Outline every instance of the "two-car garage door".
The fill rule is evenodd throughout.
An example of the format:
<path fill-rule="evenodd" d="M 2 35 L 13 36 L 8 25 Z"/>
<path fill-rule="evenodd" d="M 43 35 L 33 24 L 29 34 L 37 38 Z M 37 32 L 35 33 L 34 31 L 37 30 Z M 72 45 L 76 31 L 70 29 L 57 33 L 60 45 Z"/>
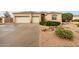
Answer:
<path fill-rule="evenodd" d="M 29 16 L 25 17 L 21 16 L 22 17 L 16 17 L 16 23 L 31 23 L 31 20 Z M 32 23 L 39 23 L 40 21 L 40 17 L 38 16 L 33 16 L 32 19 Z"/>
<path fill-rule="evenodd" d="M 16 17 L 16 23 L 30 23 L 30 17 L 29 16 L 27 17 Z"/>
<path fill-rule="evenodd" d="M 40 21 L 40 17 L 38 16 L 33 16 L 32 19 L 32 23 L 39 23 Z"/>

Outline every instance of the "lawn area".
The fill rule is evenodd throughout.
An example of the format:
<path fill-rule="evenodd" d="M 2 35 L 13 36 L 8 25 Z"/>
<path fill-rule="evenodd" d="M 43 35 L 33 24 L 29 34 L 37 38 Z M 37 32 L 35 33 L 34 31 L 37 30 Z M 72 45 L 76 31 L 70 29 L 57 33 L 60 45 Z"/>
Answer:
<path fill-rule="evenodd" d="M 51 46 L 57 47 L 55 46 L 60 47 L 60 46 L 63 47 L 70 47 L 75 46 L 73 47 L 78 46 L 79 46 L 79 27 L 76 26 L 77 23 L 76 22 L 72 22 L 64 25 L 62 25 L 63 28 L 71 30 L 74 34 L 74 36 L 73 41 L 67 40 L 62 39 L 56 36 L 55 32 L 55 28 L 54 31 L 49 30 L 45 31 L 45 32 L 40 30 L 40 46 L 47 47 L 53 47 Z M 40 29 L 46 28 L 50 28 L 45 26 L 40 26 Z"/>

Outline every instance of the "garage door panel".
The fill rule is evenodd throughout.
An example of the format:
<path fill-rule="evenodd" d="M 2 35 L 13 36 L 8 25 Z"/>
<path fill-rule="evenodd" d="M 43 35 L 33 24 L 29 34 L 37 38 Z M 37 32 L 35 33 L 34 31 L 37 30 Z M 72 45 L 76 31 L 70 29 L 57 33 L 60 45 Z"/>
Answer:
<path fill-rule="evenodd" d="M 33 23 L 39 23 L 40 21 L 40 17 L 38 16 L 34 16 L 32 17 Z"/>
<path fill-rule="evenodd" d="M 30 17 L 16 17 L 16 23 L 30 23 Z"/>

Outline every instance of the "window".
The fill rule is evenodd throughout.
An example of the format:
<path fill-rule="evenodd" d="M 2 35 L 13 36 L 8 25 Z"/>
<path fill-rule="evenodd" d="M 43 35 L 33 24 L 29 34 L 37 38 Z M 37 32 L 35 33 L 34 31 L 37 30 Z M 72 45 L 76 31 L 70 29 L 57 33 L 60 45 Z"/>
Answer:
<path fill-rule="evenodd" d="M 52 16 L 52 20 L 56 20 L 58 18 L 56 16 Z"/>

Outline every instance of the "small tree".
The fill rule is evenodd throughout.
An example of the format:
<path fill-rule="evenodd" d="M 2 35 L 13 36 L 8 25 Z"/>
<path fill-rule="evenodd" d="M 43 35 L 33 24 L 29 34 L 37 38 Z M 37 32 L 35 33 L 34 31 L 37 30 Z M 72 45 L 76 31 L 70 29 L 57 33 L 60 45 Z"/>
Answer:
<path fill-rule="evenodd" d="M 4 17 L 7 17 L 5 18 L 10 17 L 10 15 L 8 11 L 7 11 L 5 12 L 4 13 Z"/>
<path fill-rule="evenodd" d="M 64 22 L 68 22 L 72 20 L 73 18 L 73 14 L 71 13 L 63 13 L 62 16 L 62 21 Z"/>

